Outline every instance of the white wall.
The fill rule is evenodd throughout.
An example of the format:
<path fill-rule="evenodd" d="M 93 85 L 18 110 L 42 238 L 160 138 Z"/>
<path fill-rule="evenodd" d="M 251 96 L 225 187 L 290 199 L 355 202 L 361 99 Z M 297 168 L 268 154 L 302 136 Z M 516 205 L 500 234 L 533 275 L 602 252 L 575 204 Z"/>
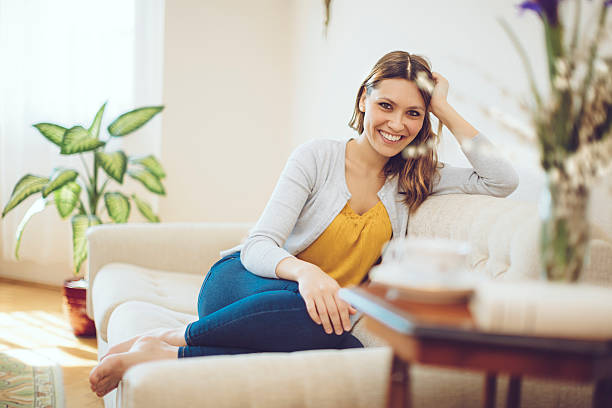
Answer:
<path fill-rule="evenodd" d="M 221 1 L 173 0 L 166 3 L 164 79 L 164 103 L 162 159 L 168 175 L 166 182 L 167 197 L 160 201 L 160 215 L 163 221 L 251 221 L 257 219 L 271 192 L 292 146 L 290 126 L 293 91 L 292 66 L 293 39 L 288 18 L 294 3 L 283 0 L 233 0 Z"/>

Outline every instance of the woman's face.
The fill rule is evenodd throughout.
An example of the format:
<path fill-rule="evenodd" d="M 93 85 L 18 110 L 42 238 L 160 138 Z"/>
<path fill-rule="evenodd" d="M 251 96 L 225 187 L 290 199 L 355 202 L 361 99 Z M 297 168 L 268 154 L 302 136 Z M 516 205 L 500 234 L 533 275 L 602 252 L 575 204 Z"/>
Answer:
<path fill-rule="evenodd" d="M 376 85 L 367 96 L 365 91 L 361 97 L 359 104 L 360 111 L 364 113 L 364 135 L 374 150 L 385 157 L 392 157 L 399 153 L 412 142 L 422 127 L 426 113 L 424 101 L 415 83 L 402 78 L 392 78 L 383 80 Z"/>

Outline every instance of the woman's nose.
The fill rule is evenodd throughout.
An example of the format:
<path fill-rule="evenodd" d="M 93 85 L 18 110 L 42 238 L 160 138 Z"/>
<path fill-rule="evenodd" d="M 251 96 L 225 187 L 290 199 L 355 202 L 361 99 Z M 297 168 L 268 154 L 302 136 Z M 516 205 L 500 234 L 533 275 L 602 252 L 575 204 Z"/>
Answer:
<path fill-rule="evenodd" d="M 400 132 L 403 128 L 402 117 L 400 116 L 394 116 L 389 119 L 389 123 L 388 125 L 390 129 L 396 132 Z"/>

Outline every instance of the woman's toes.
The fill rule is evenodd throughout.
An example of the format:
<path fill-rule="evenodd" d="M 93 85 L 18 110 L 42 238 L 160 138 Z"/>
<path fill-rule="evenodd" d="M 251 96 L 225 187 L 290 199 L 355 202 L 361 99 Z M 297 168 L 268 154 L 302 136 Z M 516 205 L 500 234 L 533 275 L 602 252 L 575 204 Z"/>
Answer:
<path fill-rule="evenodd" d="M 124 367 L 122 354 L 117 354 L 115 355 L 111 355 L 99 363 L 92 371 L 90 375 L 90 382 L 92 390 L 99 396 L 102 396 L 106 394 L 116 387 L 121 379 L 126 368 Z"/>
<path fill-rule="evenodd" d="M 128 352 L 113 354 L 109 355 L 94 368 L 90 374 L 90 381 L 92 389 L 99 397 L 103 396 L 110 392 L 117 387 L 127 369 L 137 364 L 149 361 L 177 358 L 177 352 L 178 348 L 167 343 L 154 336 L 141 336 L 134 344 Z"/>
<path fill-rule="evenodd" d="M 99 379 L 99 364 L 93 368 L 90 372 L 89 377 L 90 387 L 91 385 L 92 390 L 95 390 L 96 384 L 98 383 Z"/>
<path fill-rule="evenodd" d="M 112 382 L 110 377 L 106 377 L 106 378 L 101 381 L 100 381 L 99 385 L 96 390 L 96 394 L 99 396 L 104 396 L 109 392 L 115 387 L 112 387 Z"/>

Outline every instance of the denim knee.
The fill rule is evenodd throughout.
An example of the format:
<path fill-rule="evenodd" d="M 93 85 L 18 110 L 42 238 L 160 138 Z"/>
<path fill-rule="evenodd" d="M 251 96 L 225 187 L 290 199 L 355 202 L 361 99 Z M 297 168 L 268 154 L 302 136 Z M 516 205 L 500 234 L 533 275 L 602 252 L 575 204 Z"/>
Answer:
<path fill-rule="evenodd" d="M 262 277 L 252 273 L 246 269 L 240 260 L 240 253 L 237 252 L 227 256 L 215 264 L 211 269 L 203 284 L 198 297 L 198 313 L 200 317 L 206 316 L 222 308 L 239 300 L 257 293 L 280 290 L 286 290 L 295 293 L 299 293 L 298 285 L 295 281 Z"/>

